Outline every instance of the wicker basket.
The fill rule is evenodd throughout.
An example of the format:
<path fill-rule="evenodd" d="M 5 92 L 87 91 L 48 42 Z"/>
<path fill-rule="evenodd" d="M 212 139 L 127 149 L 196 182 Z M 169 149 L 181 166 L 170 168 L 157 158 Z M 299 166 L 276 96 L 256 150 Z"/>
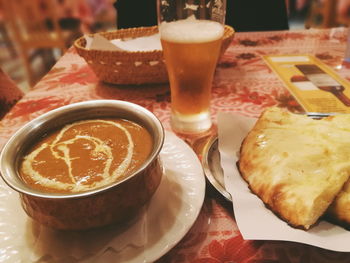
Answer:
<path fill-rule="evenodd" d="M 84 58 L 91 67 L 97 76 L 99 80 L 109 83 L 118 84 L 139 84 L 160 83 L 164 83 L 168 82 L 168 78 L 165 64 L 164 63 L 162 51 L 158 50 L 152 51 L 140 51 L 134 52 L 91 50 L 85 48 L 86 42 L 85 37 L 80 37 L 73 43 L 79 55 Z M 124 29 L 108 32 L 98 33 L 109 40 L 127 38 L 133 38 L 152 35 L 158 32 L 158 26 L 146 27 Z M 230 26 L 225 26 L 224 42 L 223 40 L 221 53 L 224 53 L 231 42 L 235 31 Z"/>

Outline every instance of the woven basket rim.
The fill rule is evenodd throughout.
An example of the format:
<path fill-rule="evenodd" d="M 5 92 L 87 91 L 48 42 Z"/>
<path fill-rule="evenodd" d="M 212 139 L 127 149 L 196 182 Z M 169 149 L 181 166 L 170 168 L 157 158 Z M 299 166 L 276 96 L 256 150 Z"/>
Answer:
<path fill-rule="evenodd" d="M 85 40 L 85 34 L 74 41 L 74 47 L 78 49 L 83 50 L 86 52 L 93 51 L 97 51 L 105 54 L 114 53 L 118 53 L 139 54 L 155 54 L 164 52 L 161 50 L 141 51 L 137 51 L 109 50 L 95 50 L 87 49 L 79 43 Z M 140 32 L 144 31 L 145 33 L 149 32 L 153 30 L 158 32 L 158 26 L 154 26 L 150 27 L 142 27 L 134 28 L 120 29 L 111 31 L 94 33 L 95 34 L 87 34 L 88 36 L 92 36 L 96 34 L 106 35 L 111 34 L 120 34 L 130 32 Z M 228 38 L 233 35 L 235 31 L 231 26 L 225 25 L 225 30 L 224 37 Z"/>

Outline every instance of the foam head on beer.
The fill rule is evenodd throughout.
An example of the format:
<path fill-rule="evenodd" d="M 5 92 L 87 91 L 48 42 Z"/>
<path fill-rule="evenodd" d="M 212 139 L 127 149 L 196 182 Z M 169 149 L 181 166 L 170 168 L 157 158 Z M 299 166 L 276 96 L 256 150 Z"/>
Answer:
<path fill-rule="evenodd" d="M 189 18 L 172 22 L 162 22 L 160 28 L 161 34 L 161 38 L 170 42 L 179 42 L 183 43 L 187 42 L 192 43 L 197 43 L 213 41 L 218 39 L 222 37 L 224 33 L 224 29 L 223 25 L 217 22 L 208 20 L 198 20 L 193 17 L 189 17 Z"/>

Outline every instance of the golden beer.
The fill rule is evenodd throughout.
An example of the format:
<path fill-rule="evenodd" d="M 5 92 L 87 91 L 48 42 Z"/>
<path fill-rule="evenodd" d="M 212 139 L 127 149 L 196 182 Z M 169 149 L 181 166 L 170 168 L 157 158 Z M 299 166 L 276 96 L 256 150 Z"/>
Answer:
<path fill-rule="evenodd" d="M 224 29 L 221 24 L 213 21 L 205 20 L 186 19 L 168 23 L 162 23 L 160 29 L 163 52 L 168 72 L 171 90 L 172 125 L 181 130 L 195 131 L 208 129 L 211 125 L 210 114 L 210 108 L 211 88 L 216 65 L 220 51 Z"/>

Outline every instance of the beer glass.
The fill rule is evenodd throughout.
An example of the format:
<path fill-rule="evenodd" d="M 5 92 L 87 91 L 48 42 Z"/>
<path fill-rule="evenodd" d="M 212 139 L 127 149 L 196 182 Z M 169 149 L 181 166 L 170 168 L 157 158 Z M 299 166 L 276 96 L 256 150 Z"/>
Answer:
<path fill-rule="evenodd" d="M 208 130 L 212 126 L 210 111 L 211 88 L 214 74 L 221 47 L 222 40 L 224 33 L 224 27 L 226 8 L 226 0 L 157 0 L 158 16 L 158 24 L 165 62 L 167 69 L 169 78 L 171 93 L 171 124 L 173 131 L 181 133 L 200 133 Z"/>

